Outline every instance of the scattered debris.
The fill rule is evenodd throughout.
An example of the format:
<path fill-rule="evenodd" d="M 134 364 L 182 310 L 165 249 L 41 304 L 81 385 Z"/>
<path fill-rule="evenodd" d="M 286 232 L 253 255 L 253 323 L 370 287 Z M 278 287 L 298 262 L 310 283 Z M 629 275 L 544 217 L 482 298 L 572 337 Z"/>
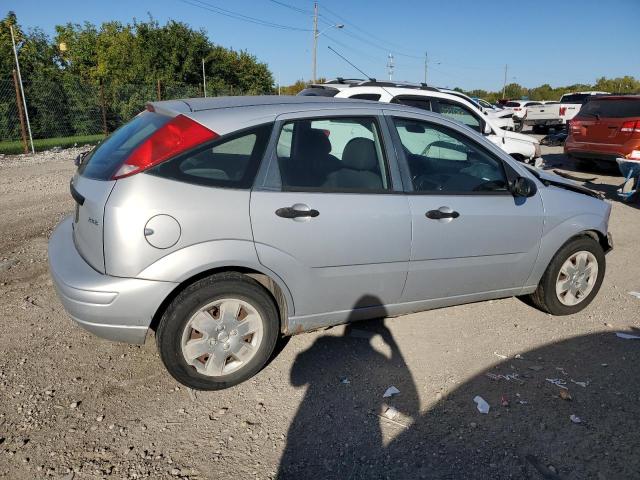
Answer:
<path fill-rule="evenodd" d="M 502 395 L 501 398 L 500 402 L 502 407 L 509 407 L 510 405 L 510 403 L 508 399 L 505 395 Z"/>
<path fill-rule="evenodd" d="M 523 380 L 519 378 L 519 374 L 518 373 L 506 374 L 507 375 L 503 374 L 486 373 L 487 377 L 493 380 L 498 380 L 503 379 L 507 381 L 515 381 L 521 383 L 519 384 L 524 384 Z"/>
<path fill-rule="evenodd" d="M 394 386 L 389 386 L 383 395 L 383 398 L 386 398 L 391 397 L 400 393 L 400 391 Z"/>
<path fill-rule="evenodd" d="M 567 390 L 561 389 L 559 392 L 559 394 L 560 398 L 566 401 L 572 401 L 572 397 L 569 391 Z"/>
<path fill-rule="evenodd" d="M 350 380 L 346 377 L 342 377 L 340 380 L 340 383 L 343 384 L 347 385 L 350 384 Z"/>
<path fill-rule="evenodd" d="M 378 417 L 388 422 L 406 429 L 410 427 L 409 426 L 403 423 L 393 419 L 389 418 L 388 418 L 383 414 L 381 415 L 370 410 L 370 414 Z"/>
<path fill-rule="evenodd" d="M 573 414 L 569 417 L 571 421 L 571 422 L 575 424 L 579 424 L 582 423 L 582 419 L 578 416 L 574 414 Z"/>
<path fill-rule="evenodd" d="M 539 371 L 545 368 L 539 365 L 532 365 L 528 367 L 531 370 L 535 371 Z"/>
<path fill-rule="evenodd" d="M 568 375 L 566 371 L 565 371 L 563 367 L 556 367 L 556 370 L 560 372 L 561 373 L 566 376 Z"/>
<path fill-rule="evenodd" d="M 384 410 L 383 415 L 387 418 L 392 420 L 396 418 L 399 414 L 398 410 L 391 406 L 389 406 Z"/>
<path fill-rule="evenodd" d="M 490 406 L 483 398 L 479 396 L 475 396 L 473 400 L 477 405 L 477 408 L 480 413 L 484 414 L 488 414 L 489 410 L 490 410 Z"/>
<path fill-rule="evenodd" d="M 578 381 L 574 381 L 576 380 L 571 379 L 571 382 L 575 384 L 584 388 L 588 385 L 588 382 Z"/>
<path fill-rule="evenodd" d="M 494 350 L 494 355 L 498 357 L 503 359 L 507 359 L 508 357 L 508 356 L 501 354 L 495 351 Z"/>
<path fill-rule="evenodd" d="M 525 459 L 537 470 L 539 474 L 547 480 L 561 480 L 561 477 L 555 472 L 555 468 L 552 470 L 546 466 L 542 464 L 538 458 L 533 455 L 527 454 L 529 455 L 525 455 Z"/>
<path fill-rule="evenodd" d="M 520 354 L 516 354 L 514 358 L 517 359 L 523 359 L 523 358 Z"/>
<path fill-rule="evenodd" d="M 562 389 L 568 389 L 566 381 L 562 379 L 558 378 L 546 378 L 546 382 L 547 381 L 553 384 Z"/>
<path fill-rule="evenodd" d="M 640 299 L 640 292 L 635 291 L 632 291 L 628 292 L 628 294 L 633 296 L 639 299 Z"/>
<path fill-rule="evenodd" d="M 616 332 L 616 336 L 623 339 L 640 339 L 640 336 L 638 335 L 634 335 L 622 332 Z"/>

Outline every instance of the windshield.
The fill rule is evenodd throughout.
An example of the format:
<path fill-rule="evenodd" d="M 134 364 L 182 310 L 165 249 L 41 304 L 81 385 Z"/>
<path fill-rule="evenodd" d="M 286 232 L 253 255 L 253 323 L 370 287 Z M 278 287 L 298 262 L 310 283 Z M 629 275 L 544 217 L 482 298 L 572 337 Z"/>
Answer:
<path fill-rule="evenodd" d="M 510 102 L 506 102 L 505 106 L 508 107 L 520 107 L 520 103 L 519 102 L 515 102 L 511 101 Z"/>
<path fill-rule="evenodd" d="M 563 96 L 560 101 L 560 103 L 576 104 L 582 104 L 591 96 L 588 94 L 566 94 L 568 95 L 563 95 Z"/>

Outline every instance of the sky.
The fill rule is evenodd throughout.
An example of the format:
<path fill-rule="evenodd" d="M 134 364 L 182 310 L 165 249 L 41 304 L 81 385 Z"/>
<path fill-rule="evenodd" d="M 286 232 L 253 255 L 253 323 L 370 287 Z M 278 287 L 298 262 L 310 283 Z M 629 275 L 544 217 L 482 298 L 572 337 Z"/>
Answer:
<path fill-rule="evenodd" d="M 502 88 L 507 64 L 507 83 L 516 82 L 526 87 L 534 87 L 546 83 L 556 86 L 593 82 L 600 76 L 613 77 L 631 75 L 640 78 L 640 48 L 637 35 L 640 16 L 640 0 L 540 0 L 532 1 L 502 0 L 319 0 L 318 76 L 328 77 L 363 78 L 360 73 L 328 49 L 332 47 L 371 77 L 388 80 L 388 55 L 393 54 L 393 80 L 424 81 L 426 53 L 428 60 L 428 83 L 443 87 L 478 88 L 495 91 Z M 204 29 L 213 43 L 250 52 L 270 67 L 276 82 L 285 85 L 312 78 L 313 0 L 54 0 L 4 0 L 5 11 L 14 10 L 22 27 L 38 27 L 53 36 L 57 24 L 90 22 L 96 24 L 111 20 L 130 22 L 134 19 L 146 20 L 150 14 L 161 23 L 171 20 L 183 21 L 196 29 Z"/>

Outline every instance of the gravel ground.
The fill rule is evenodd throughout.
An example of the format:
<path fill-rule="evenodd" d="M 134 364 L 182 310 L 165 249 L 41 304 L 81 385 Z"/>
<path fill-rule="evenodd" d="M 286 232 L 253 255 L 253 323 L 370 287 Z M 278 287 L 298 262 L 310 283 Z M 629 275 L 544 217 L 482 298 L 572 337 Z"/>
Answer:
<path fill-rule="evenodd" d="M 600 294 L 589 308 L 575 316 L 554 318 L 511 298 L 368 322 L 293 337 L 267 367 L 250 381 L 231 389 L 213 393 L 194 392 L 176 384 L 163 369 L 151 334 L 143 347 L 105 342 L 73 325 L 57 300 L 47 270 L 46 243 L 53 226 L 73 208 L 67 187 L 77 149 L 62 152 L 0 158 L 0 475 L 13 479 L 54 478 L 270 478 L 345 479 L 368 478 L 456 478 L 607 479 L 640 478 L 640 388 L 637 378 L 640 341 L 617 338 L 615 331 L 640 332 L 640 300 L 627 293 L 640 290 L 638 248 L 640 210 L 615 201 L 611 222 L 616 248 L 608 257 L 608 271 Z M 612 197 L 620 178 L 613 170 L 576 174 L 598 178 L 587 185 Z M 549 165 L 574 171 L 556 147 L 543 150 Z M 478 394 L 492 406 L 488 414 L 479 414 L 472 399 Z M 379 416 L 390 406 L 399 412 L 393 420 Z M 393 384 L 401 393 L 383 400 L 383 393 Z M 545 379 L 561 382 L 567 389 L 560 388 Z M 577 415 L 582 421 L 574 424 L 569 416 Z"/>

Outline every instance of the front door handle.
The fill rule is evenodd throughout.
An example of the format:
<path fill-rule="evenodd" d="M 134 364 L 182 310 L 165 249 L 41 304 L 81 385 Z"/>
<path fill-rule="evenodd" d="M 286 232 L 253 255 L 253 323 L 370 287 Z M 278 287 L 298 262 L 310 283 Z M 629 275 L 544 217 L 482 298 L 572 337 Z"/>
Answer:
<path fill-rule="evenodd" d="M 430 219 L 436 220 L 447 219 L 454 219 L 459 217 L 461 215 L 456 211 L 447 212 L 440 210 L 431 210 L 426 212 L 425 216 Z"/>
<path fill-rule="evenodd" d="M 314 209 L 305 210 L 299 209 L 292 207 L 284 207 L 276 210 L 276 215 L 284 218 L 288 218 L 292 219 L 304 217 L 315 217 L 319 216 L 319 211 Z"/>

